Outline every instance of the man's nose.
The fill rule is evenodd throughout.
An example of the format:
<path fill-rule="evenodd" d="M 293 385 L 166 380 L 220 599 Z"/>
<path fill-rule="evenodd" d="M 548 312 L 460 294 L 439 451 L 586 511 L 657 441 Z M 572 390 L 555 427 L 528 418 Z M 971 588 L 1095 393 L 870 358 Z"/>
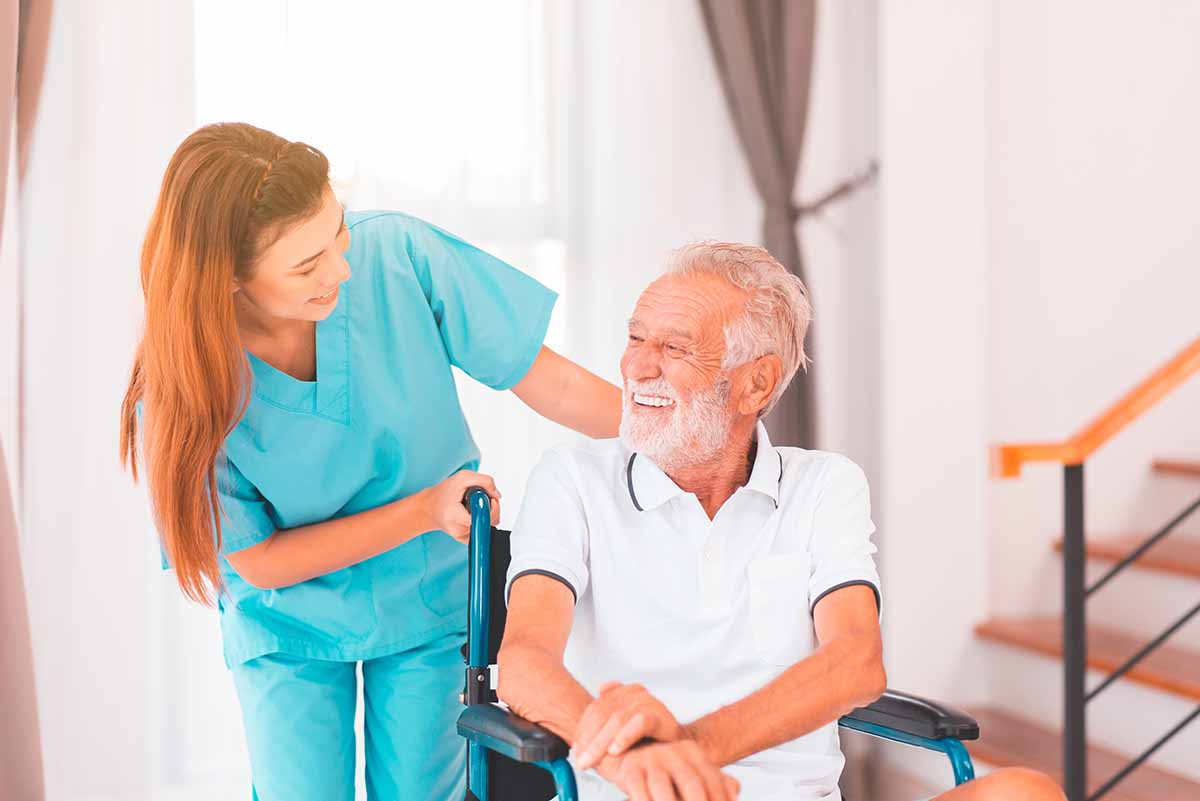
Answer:
<path fill-rule="evenodd" d="M 661 377 L 661 356 L 657 348 L 647 343 L 643 343 L 641 347 L 630 352 L 626 361 L 625 370 L 626 377 L 638 380 L 647 380 Z"/>

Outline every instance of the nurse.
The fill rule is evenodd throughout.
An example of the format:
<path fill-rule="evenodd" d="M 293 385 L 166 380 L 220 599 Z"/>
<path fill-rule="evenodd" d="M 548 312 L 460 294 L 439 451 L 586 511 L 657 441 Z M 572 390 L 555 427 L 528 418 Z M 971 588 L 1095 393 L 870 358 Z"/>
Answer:
<path fill-rule="evenodd" d="M 396 211 L 343 212 L 329 187 L 327 159 L 314 148 L 242 123 L 203 127 L 184 140 L 169 163 L 143 245 L 141 268 L 146 321 L 122 411 L 122 458 L 137 479 L 139 456 L 164 554 L 188 598 L 218 604 L 226 657 L 241 704 L 256 797 L 262 801 L 350 801 L 354 797 L 356 673 L 361 666 L 365 721 L 366 783 L 369 799 L 460 800 L 465 795 L 463 745 L 456 732 L 465 630 L 467 513 L 461 502 L 467 487 L 480 484 L 498 503 L 500 495 L 490 478 L 477 472 L 480 457 L 456 396 L 451 366 L 497 390 L 511 390 L 538 414 L 596 438 L 617 435 L 621 391 L 542 345 L 556 295 L 538 282 L 437 227 Z"/>

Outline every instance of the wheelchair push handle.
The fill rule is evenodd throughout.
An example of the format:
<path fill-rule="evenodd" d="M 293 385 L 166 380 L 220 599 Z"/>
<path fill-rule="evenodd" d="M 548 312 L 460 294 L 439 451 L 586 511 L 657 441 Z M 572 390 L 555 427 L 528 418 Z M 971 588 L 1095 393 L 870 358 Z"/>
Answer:
<path fill-rule="evenodd" d="M 479 486 L 471 486 L 465 491 L 462 502 L 464 506 L 471 513 L 473 529 L 481 521 L 490 528 L 491 499 L 486 490 Z"/>

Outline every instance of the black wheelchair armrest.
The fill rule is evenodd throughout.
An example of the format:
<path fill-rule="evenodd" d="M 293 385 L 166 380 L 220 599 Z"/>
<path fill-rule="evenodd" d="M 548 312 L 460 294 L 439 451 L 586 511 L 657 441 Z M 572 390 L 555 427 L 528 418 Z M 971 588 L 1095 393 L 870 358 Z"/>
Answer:
<path fill-rule="evenodd" d="M 543 727 L 521 718 L 504 708 L 490 704 L 479 704 L 465 707 L 457 722 L 457 730 L 460 735 L 489 749 L 518 762 L 549 762 L 566 756 L 569 750 L 567 743 Z"/>
<path fill-rule="evenodd" d="M 879 699 L 865 707 L 858 708 L 844 717 L 858 721 L 883 726 L 909 734 L 935 740 L 950 738 L 961 740 L 976 740 L 979 736 L 979 724 L 969 715 L 951 706 L 892 690 L 887 690 Z"/>

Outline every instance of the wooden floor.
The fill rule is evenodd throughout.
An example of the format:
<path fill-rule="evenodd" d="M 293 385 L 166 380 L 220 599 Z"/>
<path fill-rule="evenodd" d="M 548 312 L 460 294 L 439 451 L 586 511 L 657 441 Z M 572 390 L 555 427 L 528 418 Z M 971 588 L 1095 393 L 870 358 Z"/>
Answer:
<path fill-rule="evenodd" d="M 1200 654 L 1171 644 L 1168 640 L 1127 673 L 1122 678 L 1200 701 Z M 1030 618 L 997 618 L 976 626 L 976 633 L 987 639 L 1016 646 L 1048 656 L 1062 658 L 1061 619 L 1054 617 L 1034 617 Z M 1087 662 L 1089 667 L 1106 672 L 1114 671 L 1152 639 L 1097 624 L 1087 626 Z M 1200 801 L 1199 794 L 1192 801 Z"/>
<path fill-rule="evenodd" d="M 1062 763 L 1061 739 L 1058 734 L 1022 719 L 992 708 L 979 708 L 968 711 L 979 721 L 982 735 L 979 741 L 966 744 L 973 757 L 997 767 L 1024 766 L 1042 771 L 1062 783 Z M 1200 784 L 1162 770 L 1143 765 L 1104 796 L 1104 801 L 1200 801 Z M 1129 762 L 1129 757 L 1099 748 L 1088 748 L 1088 793 L 1093 792 Z"/>

